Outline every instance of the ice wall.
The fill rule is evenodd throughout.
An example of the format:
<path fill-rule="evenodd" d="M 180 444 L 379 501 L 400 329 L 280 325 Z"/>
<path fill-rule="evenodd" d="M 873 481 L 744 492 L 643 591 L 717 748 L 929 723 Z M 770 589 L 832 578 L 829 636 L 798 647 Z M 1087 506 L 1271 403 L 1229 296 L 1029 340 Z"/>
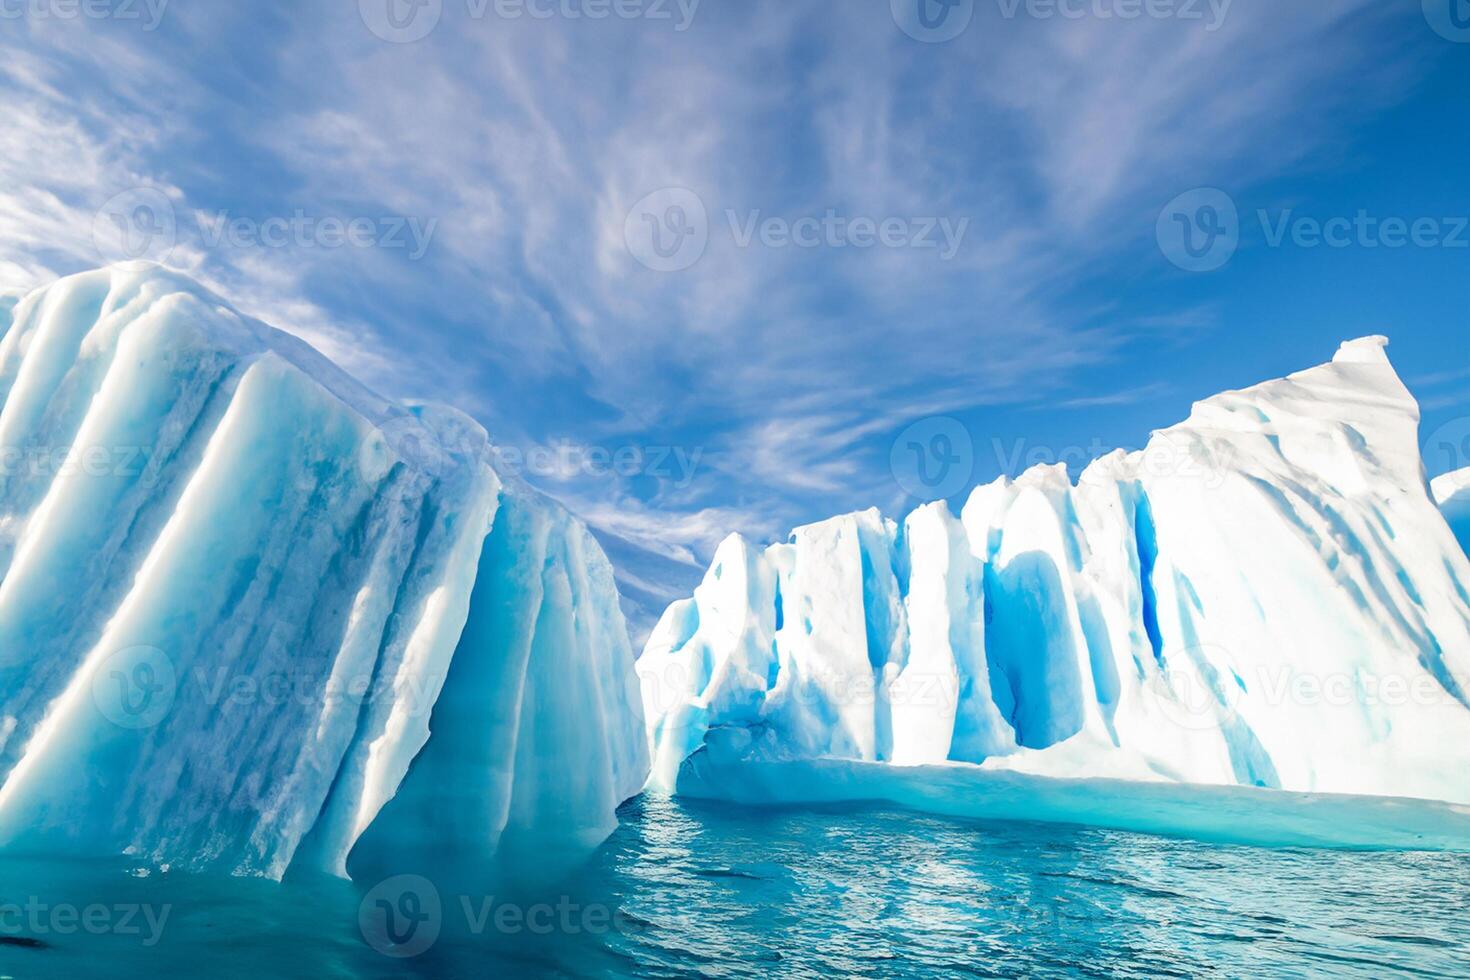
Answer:
<path fill-rule="evenodd" d="M 1073 486 L 1062 467 L 1044 467 L 976 489 L 957 519 L 942 502 L 917 510 L 900 527 L 872 510 L 796 530 L 788 542 L 759 551 L 735 536 L 725 542 L 695 596 L 670 607 L 639 660 L 654 755 L 654 786 L 675 789 L 681 766 L 714 731 L 753 760 L 848 759 L 900 764 L 967 763 L 1037 775 L 1107 777 L 1470 801 L 1470 564 L 1429 493 L 1417 446 L 1418 408 L 1387 360 L 1383 337 L 1345 343 L 1330 364 L 1198 403 L 1187 421 L 1154 434 L 1145 450 L 1097 459 Z"/>
<path fill-rule="evenodd" d="M 584 529 L 560 508 L 495 470 L 485 431 L 453 409 L 403 408 L 367 391 L 302 342 L 242 316 L 186 279 L 157 270 L 115 268 L 67 278 L 23 298 L 0 322 L 0 845 L 138 855 L 155 861 L 279 877 L 297 867 L 344 873 L 350 864 L 413 851 L 424 860 L 489 861 L 513 838 L 539 848 L 584 847 L 612 830 L 616 805 L 639 790 L 647 767 L 632 654 L 606 559 Z"/>

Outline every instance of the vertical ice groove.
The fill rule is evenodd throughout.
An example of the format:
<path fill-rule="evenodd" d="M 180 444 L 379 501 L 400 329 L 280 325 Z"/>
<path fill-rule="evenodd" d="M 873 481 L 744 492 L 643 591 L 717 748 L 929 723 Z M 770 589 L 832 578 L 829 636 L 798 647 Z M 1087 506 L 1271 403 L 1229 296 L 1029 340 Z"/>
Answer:
<path fill-rule="evenodd" d="M 490 573 L 484 577 L 487 590 L 475 607 L 486 617 L 482 630 L 467 632 L 466 640 L 473 644 L 466 652 L 471 665 L 481 670 L 493 667 L 486 651 L 502 644 L 511 653 L 495 667 L 509 673 L 508 682 L 494 687 L 513 694 L 503 708 L 491 716 L 497 721 L 491 744 L 498 748 L 499 764 L 489 767 L 485 803 L 491 839 L 496 845 L 510 823 L 513 798 L 516 787 L 522 726 L 530 687 L 528 679 L 535 637 L 542 632 L 547 569 L 554 560 L 553 528 L 543 516 L 524 509 L 514 500 L 508 509 L 505 534 L 492 543 L 498 545 Z M 451 726 L 469 724 L 468 717 L 451 721 Z M 460 692 L 475 689 L 468 684 L 455 689 Z"/>
<path fill-rule="evenodd" d="M 36 323 L 28 336 L 24 356 L 20 358 L 0 416 L 0 446 L 24 446 L 43 429 L 42 418 L 52 396 L 77 358 L 83 339 L 97 322 L 110 281 L 104 273 L 92 273 L 70 290 L 49 293 L 36 314 Z"/>
<path fill-rule="evenodd" d="M 1140 490 L 1134 512 L 1135 544 L 1139 562 L 1138 571 L 1142 602 L 1140 616 L 1155 661 L 1162 664 L 1164 657 L 1164 646 L 1158 618 L 1158 603 L 1154 580 L 1158 556 L 1157 534 L 1147 493 Z"/>
<path fill-rule="evenodd" d="M 508 827 L 585 849 L 610 830 L 615 807 L 642 784 L 647 767 L 640 699 L 610 567 L 580 523 L 526 486 L 502 486 L 484 430 L 452 409 L 395 406 L 365 390 L 300 341 L 244 318 L 184 278 L 157 270 L 114 268 L 61 281 L 0 308 L 0 421 L 6 445 L 142 447 L 144 466 L 0 475 L 0 705 L 0 844 L 85 853 L 129 853 L 170 863 L 279 877 L 298 865 L 342 873 L 356 844 L 426 842 L 417 871 L 471 852 L 490 859 Z M 159 717 L 134 725 L 106 695 L 120 657 L 144 656 L 151 679 L 167 676 Z M 444 787 L 410 776 L 452 770 L 477 804 L 457 813 L 444 808 Z M 549 764 L 544 753 L 576 742 L 580 768 Z M 545 629 L 534 613 L 554 607 Z M 563 702 L 558 685 L 580 692 Z"/>
<path fill-rule="evenodd" d="M 503 851 L 527 854 L 544 863 L 582 851 L 611 831 L 615 806 L 640 788 L 648 771 L 641 734 L 642 704 L 632 677 L 632 653 L 611 586 L 611 571 L 585 529 L 565 515 L 553 516 L 532 505 L 523 487 L 504 487 L 495 523 L 481 555 L 467 620 L 428 725 L 433 733 L 396 792 L 353 848 L 346 867 L 355 875 L 393 871 L 427 851 L 452 849 L 462 872 L 494 861 L 515 864 Z M 575 669 L 588 660 L 605 661 L 615 668 L 607 673 Z"/>
<path fill-rule="evenodd" d="M 22 534 L 12 565 L 0 581 L 0 702 L 15 721 L 11 732 L 29 732 L 37 699 L 44 703 L 58 681 L 68 675 L 89 635 L 94 635 L 135 570 L 136 556 L 147 551 L 156 529 L 140 525 L 139 514 L 168 507 L 169 487 L 163 483 L 147 496 L 136 487 L 136 476 L 148 466 L 142 446 L 154 446 L 154 454 L 169 448 L 158 427 L 171 417 L 188 418 L 201 409 L 201 400 L 180 389 L 167 363 L 148 354 L 151 343 L 170 334 L 163 320 L 152 319 L 133 324 L 121 340 L 126 357 L 109 368 L 78 429 L 75 444 L 105 450 L 93 472 L 87 463 L 56 476 Z M 10 759 L 14 747 L 0 740 L 0 758 Z M 213 388 L 206 372 L 201 372 L 206 390 Z M 21 650 L 27 654 L 22 662 L 14 658 Z"/>
<path fill-rule="evenodd" d="M 244 414 L 233 406 L 211 438 L 200 465 L 178 503 L 177 508 L 142 563 L 123 602 L 112 617 L 99 642 L 83 656 L 68 685 L 48 707 L 39 725 L 24 745 L 0 789 L 0 826 L 14 834 L 16 799 L 31 790 L 38 763 L 50 752 L 65 759 L 69 746 L 61 744 L 68 739 L 121 737 L 106 729 L 106 720 L 94 716 L 87 701 L 92 677 L 111 651 L 122 646 L 116 637 L 128 629 L 147 600 L 164 592 L 161 582 L 172 550 L 183 545 L 188 535 L 186 525 L 210 493 L 206 482 L 244 423 Z M 84 772 L 83 765 L 59 766 L 55 762 L 40 769 L 42 779 L 65 773 L 73 774 L 72 780 Z M 73 748 L 71 755 L 78 756 L 82 753 Z"/>
<path fill-rule="evenodd" d="M 499 480 L 487 468 L 476 467 L 461 473 L 454 488 L 430 482 L 433 492 L 410 498 L 403 525 L 405 574 L 399 578 L 376 658 L 363 680 L 367 693 L 353 717 L 346 750 L 338 765 L 311 859 L 330 871 L 341 873 L 352 847 L 397 790 L 409 766 L 429 738 L 428 718 L 448 675 L 452 654 L 468 615 L 470 594 L 486 530 L 494 518 Z"/>
<path fill-rule="evenodd" d="M 781 592 L 777 570 L 768 553 L 756 552 L 740 535 L 731 535 L 717 548 L 711 569 L 691 600 L 670 606 L 651 635 L 638 670 L 649 723 L 658 725 L 658 737 L 654 740 L 653 785 L 670 790 L 677 766 L 704 738 L 702 720 L 711 710 L 705 691 L 719 697 L 715 708 L 732 724 L 758 725 L 762 720 L 761 705 L 776 704 L 793 678 L 781 671 L 777 638 L 787 624 L 778 613 Z"/>
<path fill-rule="evenodd" d="M 378 818 L 356 842 L 346 866 L 381 872 L 424 851 L 453 846 L 465 864 L 487 860 L 495 851 L 508 820 L 511 795 L 517 779 L 515 757 L 533 638 L 539 630 L 542 572 L 547 560 L 549 525 L 538 512 L 523 507 L 513 490 L 502 489 L 492 529 L 482 549 L 466 621 L 443 688 L 428 721 L 432 737 L 412 765 L 397 794 L 385 804 Z M 443 838 L 430 838 L 424 828 L 434 828 Z"/>
<path fill-rule="evenodd" d="M 454 519 L 457 527 L 450 541 L 442 575 L 422 603 L 401 660 L 392 677 L 379 680 L 392 686 L 391 708 L 380 735 L 370 744 L 364 779 L 365 784 L 348 847 L 364 831 L 397 788 L 410 763 L 429 739 L 428 714 L 448 674 L 449 661 L 468 615 L 469 601 L 486 529 L 493 518 L 499 481 L 484 467 L 469 494 L 468 510 Z"/>
<path fill-rule="evenodd" d="M 27 339 L 34 328 L 35 311 L 44 295 L 36 292 L 24 298 L 8 311 L 6 332 L 0 338 L 0 413 L 8 401 L 21 365 L 23 348 Z"/>
<path fill-rule="evenodd" d="M 797 529 L 788 544 L 770 546 L 763 557 L 779 569 L 780 681 L 747 699 L 729 671 L 702 678 L 697 698 L 668 697 L 647 707 L 658 785 L 677 790 L 681 761 L 697 755 L 701 784 L 726 761 L 793 758 L 881 759 L 886 736 L 896 763 L 948 760 L 1034 774 L 1259 785 L 1299 790 L 1430 797 L 1470 803 L 1470 563 L 1461 542 L 1470 537 L 1465 474 L 1450 474 L 1426 488 L 1418 443 L 1418 408 L 1388 361 L 1382 337 L 1345 343 L 1331 363 L 1197 403 L 1186 422 L 1155 432 L 1143 450 L 1100 457 L 1073 482 L 1061 467 L 1043 467 L 975 489 L 960 515 L 964 550 L 946 541 L 947 510 L 931 505 L 908 515 L 895 557 L 905 611 L 895 656 L 880 652 L 895 622 L 880 600 L 877 550 L 843 550 L 855 527 L 873 527 L 876 515 L 851 515 Z M 706 581 L 690 602 L 674 607 L 640 661 L 640 670 L 700 648 L 717 634 Z M 844 673 L 844 650 L 867 654 L 871 667 L 898 664 L 897 691 L 864 706 L 811 678 Z M 905 700 L 909 682 L 927 675 L 957 685 L 957 697 Z M 884 736 L 883 704 L 891 709 L 892 729 Z"/>
<path fill-rule="evenodd" d="M 0 343 L 3 341 L 13 322 L 13 314 L 15 307 L 22 297 L 22 294 L 7 292 L 0 292 Z"/>

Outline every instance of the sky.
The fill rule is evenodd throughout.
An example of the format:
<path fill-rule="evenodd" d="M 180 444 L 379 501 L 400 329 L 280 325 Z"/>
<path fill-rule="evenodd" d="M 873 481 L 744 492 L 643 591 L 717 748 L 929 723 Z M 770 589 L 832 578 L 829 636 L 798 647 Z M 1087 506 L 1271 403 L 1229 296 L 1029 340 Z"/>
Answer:
<path fill-rule="evenodd" d="M 1038 463 L 1082 464 L 1186 417 L 1193 401 L 1326 361 L 1341 340 L 1379 332 L 1422 407 L 1430 475 L 1470 464 L 1470 0 L 333 0 L 223 4 L 201 0 L 0 0 L 0 290 L 22 290 L 117 259 L 144 257 L 190 273 L 243 311 L 301 335 L 384 395 L 454 404 L 483 422 L 513 468 L 586 519 L 612 557 L 635 634 L 643 636 L 668 602 L 689 593 L 725 534 L 781 541 L 790 527 L 873 505 L 892 516 Z"/>

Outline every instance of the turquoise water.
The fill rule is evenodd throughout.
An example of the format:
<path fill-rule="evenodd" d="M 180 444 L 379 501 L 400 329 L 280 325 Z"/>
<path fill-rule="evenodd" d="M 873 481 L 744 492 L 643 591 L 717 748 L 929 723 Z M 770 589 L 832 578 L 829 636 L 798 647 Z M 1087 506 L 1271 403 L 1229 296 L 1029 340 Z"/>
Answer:
<path fill-rule="evenodd" d="M 623 807 L 621 828 L 581 871 L 552 890 L 474 892 L 417 879 L 357 884 L 319 880 L 275 883 L 182 876 L 123 863 L 0 858 L 0 977 L 290 976 L 323 977 L 652 976 L 656 977 L 859 976 L 1470 976 L 1470 856 L 1456 854 L 1253 849 L 1061 826 L 985 823 L 871 808 L 755 810 L 642 798 Z"/>

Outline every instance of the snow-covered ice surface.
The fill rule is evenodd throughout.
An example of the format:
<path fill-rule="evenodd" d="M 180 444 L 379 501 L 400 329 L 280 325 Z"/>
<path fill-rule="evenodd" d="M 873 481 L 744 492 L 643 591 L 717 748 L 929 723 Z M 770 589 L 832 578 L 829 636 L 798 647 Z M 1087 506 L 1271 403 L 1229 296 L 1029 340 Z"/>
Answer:
<path fill-rule="evenodd" d="M 815 806 L 850 802 L 881 803 L 954 817 L 1082 826 L 1186 838 L 1212 843 L 1275 847 L 1326 847 L 1355 850 L 1470 851 L 1470 807 L 1437 801 L 1341 794 L 1312 794 L 1238 786 L 1194 785 L 1099 778 L 1060 778 L 961 765 L 900 766 L 878 762 L 829 759 L 771 761 L 749 758 L 725 744 L 722 737 L 740 729 L 721 729 L 689 760 L 679 778 L 681 797 L 725 801 L 751 806 Z"/>
<path fill-rule="evenodd" d="M 1417 444 L 1418 407 L 1388 362 L 1383 337 L 1346 342 L 1329 364 L 1198 403 L 1187 421 L 1155 433 L 1143 451 L 1099 458 L 1072 485 L 1063 467 L 1041 467 L 975 490 L 957 519 L 942 502 L 918 509 L 899 526 L 872 510 L 797 529 L 787 542 L 759 550 L 737 536 L 726 539 L 698 591 L 667 610 L 639 662 L 654 758 L 654 787 L 738 798 L 771 794 L 755 786 L 774 763 L 808 763 L 785 771 L 786 796 L 841 791 L 904 801 L 891 782 L 908 778 L 915 787 L 1011 773 L 1040 777 L 1201 784 L 1470 803 L 1470 563 L 1430 493 Z M 837 788 L 811 789 L 825 771 L 811 760 L 887 763 L 888 773 L 838 766 Z M 724 761 L 684 765 L 717 732 Z M 958 775 L 903 772 L 899 766 L 959 766 Z"/>
<path fill-rule="evenodd" d="M 299 340 L 243 317 L 187 279 L 157 270 L 115 268 L 67 278 L 0 308 L 0 754 L 0 846 L 22 850 L 135 855 L 155 862 L 277 877 L 301 868 L 336 873 L 427 866 L 447 859 L 460 869 L 520 851 L 535 858 L 594 846 L 616 827 L 615 806 L 638 792 L 648 767 L 632 653 L 608 563 L 586 530 L 558 506 L 496 469 L 485 431 L 458 411 L 426 405 L 407 409 L 373 395 Z"/>

